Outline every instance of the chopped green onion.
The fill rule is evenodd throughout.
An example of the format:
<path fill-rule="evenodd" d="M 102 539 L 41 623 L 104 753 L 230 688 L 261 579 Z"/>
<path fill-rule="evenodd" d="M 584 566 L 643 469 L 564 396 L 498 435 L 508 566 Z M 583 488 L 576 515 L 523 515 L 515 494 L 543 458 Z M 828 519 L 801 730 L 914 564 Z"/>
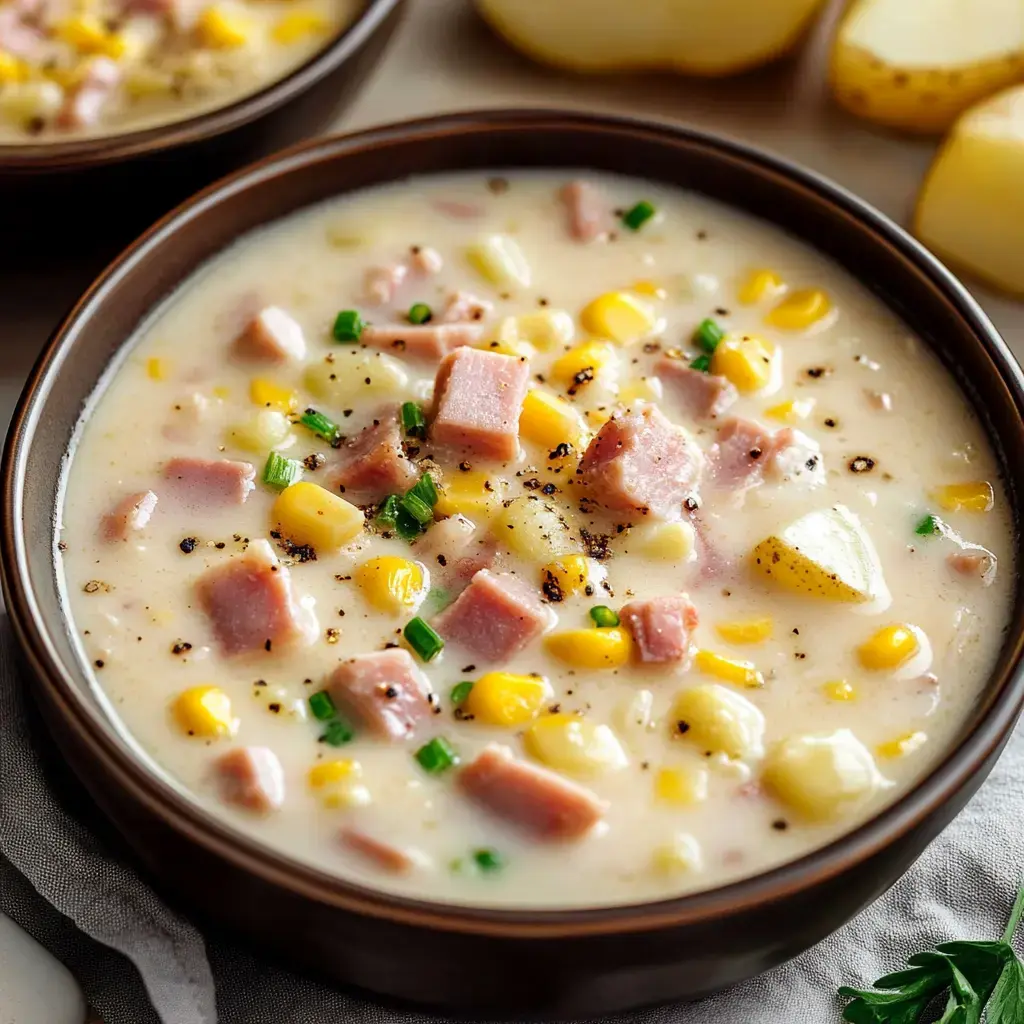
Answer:
<path fill-rule="evenodd" d="M 606 606 L 600 605 L 590 609 L 589 614 L 597 627 L 616 627 L 620 625 L 620 617 L 614 610 Z"/>
<path fill-rule="evenodd" d="M 645 200 L 637 203 L 622 215 L 622 220 L 625 225 L 634 231 L 638 230 L 641 226 L 655 215 L 656 211 L 654 206 L 649 202 Z"/>
<path fill-rule="evenodd" d="M 414 756 L 423 769 L 431 774 L 440 774 L 459 762 L 459 756 L 449 743 L 443 737 L 435 737 L 416 751 Z"/>
<path fill-rule="evenodd" d="M 301 478 L 303 466 L 299 461 L 286 458 L 275 451 L 270 451 L 263 472 L 262 479 L 265 484 L 280 489 L 286 488 Z"/>
<path fill-rule="evenodd" d="M 474 686 L 474 682 L 469 680 L 460 682 L 453 687 L 450 692 L 450 699 L 453 705 L 460 706 L 468 699 L 470 693 Z"/>
<path fill-rule="evenodd" d="M 706 354 L 701 354 L 689 364 L 690 368 L 706 373 L 710 372 L 710 356 Z"/>
<path fill-rule="evenodd" d="M 423 303 L 415 303 L 410 308 L 407 315 L 408 320 L 411 324 L 418 325 L 424 324 L 430 321 L 433 316 L 431 308 L 427 305 Z"/>
<path fill-rule="evenodd" d="M 437 504 L 439 497 L 435 482 L 429 473 L 423 473 L 417 482 L 407 493 L 407 496 L 415 496 L 431 508 Z"/>
<path fill-rule="evenodd" d="M 706 353 L 713 353 L 726 334 L 719 325 L 712 319 L 706 317 L 698 326 L 695 332 L 694 339 L 698 346 Z"/>
<path fill-rule="evenodd" d="M 932 514 L 927 514 L 918 523 L 915 528 L 915 534 L 922 536 L 928 536 L 941 535 L 943 531 L 943 524 L 940 518 Z"/>
<path fill-rule="evenodd" d="M 430 505 L 411 490 L 399 501 L 400 507 L 422 526 L 428 523 L 433 519 L 433 511 Z"/>
<path fill-rule="evenodd" d="M 424 531 L 424 526 L 400 505 L 403 499 L 399 499 L 399 504 L 397 508 L 395 519 L 395 530 L 402 539 L 408 541 L 414 540 Z"/>
<path fill-rule="evenodd" d="M 330 695 L 326 690 L 322 690 L 311 695 L 308 699 L 308 704 L 311 712 L 314 718 L 320 721 L 327 721 L 335 717 L 336 713 L 336 709 L 333 701 Z"/>
<path fill-rule="evenodd" d="M 423 661 L 429 662 L 439 654 L 444 646 L 444 641 L 422 618 L 417 616 L 411 619 L 404 628 L 403 634 L 406 640 Z"/>
<path fill-rule="evenodd" d="M 407 436 L 412 436 L 423 439 L 426 433 L 426 421 L 418 403 L 407 401 L 401 407 L 401 419 L 404 432 Z"/>
<path fill-rule="evenodd" d="M 347 744 L 355 737 L 355 732 L 351 725 L 342 718 L 338 717 L 328 723 L 326 728 L 320 739 L 331 746 L 338 747 Z"/>
<path fill-rule="evenodd" d="M 378 512 L 376 519 L 377 524 L 385 529 L 394 529 L 396 525 L 397 515 L 399 509 L 397 496 L 392 494 L 387 497 L 380 506 Z"/>
<path fill-rule="evenodd" d="M 490 848 L 481 848 L 472 852 L 473 860 L 480 869 L 485 872 L 491 872 L 499 870 L 504 866 L 504 859 L 498 851 Z"/>
<path fill-rule="evenodd" d="M 358 342 L 366 324 L 356 310 L 343 310 L 337 314 L 333 327 L 332 333 L 335 340 L 339 342 Z"/>
<path fill-rule="evenodd" d="M 307 408 L 299 420 L 301 424 L 318 436 L 330 443 L 334 442 L 340 432 L 339 426 L 325 415 L 311 408 Z"/>

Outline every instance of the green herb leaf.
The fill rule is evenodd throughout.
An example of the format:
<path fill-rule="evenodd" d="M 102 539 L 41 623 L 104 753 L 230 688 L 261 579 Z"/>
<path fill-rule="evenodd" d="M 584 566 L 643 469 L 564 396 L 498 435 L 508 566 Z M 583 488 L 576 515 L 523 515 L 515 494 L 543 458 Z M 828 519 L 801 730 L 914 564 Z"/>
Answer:
<path fill-rule="evenodd" d="M 988 1007 L 988 1024 L 1019 1024 L 1024 1018 L 1024 965 L 1015 956 L 1004 968 L 993 991 Z"/>

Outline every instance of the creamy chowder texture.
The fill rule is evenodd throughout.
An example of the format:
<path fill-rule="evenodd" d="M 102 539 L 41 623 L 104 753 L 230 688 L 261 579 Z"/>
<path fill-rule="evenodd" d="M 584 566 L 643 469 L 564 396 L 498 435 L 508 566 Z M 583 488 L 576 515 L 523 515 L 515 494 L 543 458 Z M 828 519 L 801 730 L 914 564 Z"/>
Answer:
<path fill-rule="evenodd" d="M 745 877 L 820 847 L 894 801 L 942 756 L 980 692 L 1003 638 L 1014 566 L 1009 511 L 982 428 L 950 378 L 908 329 L 835 265 L 774 229 L 692 195 L 632 179 L 521 174 L 418 179 L 326 203 L 245 237 L 196 273 L 143 328 L 89 408 L 72 457 L 60 514 L 60 550 L 74 632 L 114 715 L 155 763 L 237 828 L 276 849 L 371 886 L 452 902 L 549 906 L 611 904 L 662 897 Z"/>
<path fill-rule="evenodd" d="M 151 127 L 187 118 L 233 102 L 280 79 L 306 61 L 351 22 L 363 4 L 355 0 L 35 0 L 0 0 L 0 144 L 96 136 Z"/>

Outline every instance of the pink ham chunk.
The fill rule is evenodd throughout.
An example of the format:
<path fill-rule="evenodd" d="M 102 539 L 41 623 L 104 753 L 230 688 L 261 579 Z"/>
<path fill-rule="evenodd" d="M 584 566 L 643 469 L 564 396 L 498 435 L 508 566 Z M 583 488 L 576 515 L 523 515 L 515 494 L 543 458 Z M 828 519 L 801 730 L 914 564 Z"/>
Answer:
<path fill-rule="evenodd" d="M 283 805 L 285 793 L 284 773 L 277 755 L 270 749 L 263 747 L 245 747 L 230 751 L 216 760 L 215 767 L 221 797 L 225 802 L 258 813 L 266 813 L 278 809 Z"/>
<path fill-rule="evenodd" d="M 443 638 L 462 647 L 480 659 L 491 662 L 508 659 L 553 625 L 554 615 L 542 601 L 535 588 L 511 573 L 496 574 L 483 568 L 474 575 L 468 587 L 434 619 L 433 627 Z"/>
<path fill-rule="evenodd" d="M 178 457 L 167 461 L 164 470 L 164 478 L 168 482 L 171 495 L 183 506 L 198 511 L 228 507 L 244 503 L 255 486 L 255 469 L 251 464 L 233 460 L 208 460 L 186 457 Z"/>
<path fill-rule="evenodd" d="M 412 545 L 415 556 L 427 565 L 432 574 L 437 574 L 448 588 L 464 586 L 479 570 L 491 567 L 496 553 L 496 544 L 493 538 L 487 531 L 479 532 L 473 522 L 459 513 L 437 522 Z"/>
<path fill-rule="evenodd" d="M 965 548 L 947 556 L 947 563 L 951 569 L 959 575 L 979 582 L 986 586 L 992 583 L 995 578 L 997 570 L 997 560 L 995 555 L 983 548 Z"/>
<path fill-rule="evenodd" d="M 144 528 L 148 523 L 158 503 L 158 496 L 152 491 L 144 491 L 129 495 L 123 499 L 108 513 L 101 520 L 100 533 L 102 538 L 108 542 L 127 541 L 131 534 Z"/>
<path fill-rule="evenodd" d="M 380 737 L 391 740 L 402 740 L 412 735 L 421 722 L 432 715 L 429 682 L 417 667 L 409 652 L 401 647 L 360 655 L 343 662 L 334 670 L 327 684 L 328 692 L 339 707 L 348 708 L 367 728 Z"/>
<path fill-rule="evenodd" d="M 462 346 L 475 345 L 483 337 L 483 326 L 473 323 L 454 324 L 398 325 L 369 326 L 363 329 L 360 339 L 365 346 L 388 350 L 397 355 L 426 360 L 438 360 Z"/>
<path fill-rule="evenodd" d="M 547 770 L 515 759 L 508 747 L 490 745 L 459 773 L 456 784 L 472 800 L 536 840 L 569 840 L 581 838 L 603 817 L 606 805 L 592 792 Z"/>
<path fill-rule="evenodd" d="M 743 490 L 760 482 L 766 465 L 773 454 L 774 437 L 771 431 L 752 421 L 736 417 L 728 420 L 719 428 L 715 444 L 709 450 L 708 459 L 713 479 L 718 487 L 730 490 Z"/>
<path fill-rule="evenodd" d="M 690 635 L 699 623 L 697 610 L 686 594 L 679 594 L 629 602 L 621 611 L 621 620 L 637 644 L 641 661 L 648 663 L 661 663 L 681 661 L 688 653 Z"/>
<path fill-rule="evenodd" d="M 431 435 L 436 444 L 463 449 L 483 457 L 506 461 L 515 457 L 519 450 L 518 438 L 520 409 L 528 387 L 530 373 L 529 362 L 522 358 L 469 348 L 459 348 L 446 357 L 439 368 L 435 383 L 434 412 Z"/>
<path fill-rule="evenodd" d="M 409 853 L 353 827 L 345 827 L 339 834 L 341 843 L 364 859 L 385 871 L 392 874 L 406 874 L 417 866 L 418 860 Z"/>
<path fill-rule="evenodd" d="M 245 360 L 260 362 L 284 362 L 290 360 L 302 360 L 306 354 L 306 341 L 301 327 L 288 313 L 276 306 L 270 306 L 263 309 L 249 321 L 234 341 L 234 352 Z"/>
<path fill-rule="evenodd" d="M 573 238 L 583 242 L 590 242 L 609 230 L 610 224 L 610 210 L 609 205 L 600 189 L 591 183 L 578 179 L 567 184 L 560 191 L 560 198 L 567 210 L 569 231 Z"/>
<path fill-rule="evenodd" d="M 456 323 L 482 320 L 493 311 L 493 304 L 468 292 L 458 291 L 450 295 L 440 319 L 446 323 Z"/>
<path fill-rule="evenodd" d="M 195 586 L 199 605 L 208 617 L 215 637 L 224 654 L 233 655 L 254 651 L 269 651 L 300 642 L 310 642 L 316 637 L 317 625 L 312 613 L 300 606 L 294 597 L 288 569 L 280 564 L 267 540 L 251 541 L 246 551 L 211 569 L 198 579 Z"/>
<path fill-rule="evenodd" d="M 399 423 L 396 416 L 392 414 L 367 427 L 341 451 L 342 463 L 331 479 L 331 487 L 345 495 L 347 500 L 357 503 L 373 503 L 392 493 L 403 492 L 413 485 L 417 478 L 415 467 L 404 454 Z"/>
<path fill-rule="evenodd" d="M 677 519 L 681 515 L 683 502 L 692 495 L 701 475 L 703 454 L 685 431 L 669 422 L 657 408 L 647 405 L 642 410 L 614 416 L 604 424 L 587 449 L 577 471 L 580 482 L 588 488 L 594 502 L 614 510 L 637 511 L 668 519 Z"/>
<path fill-rule="evenodd" d="M 395 263 L 384 266 L 372 267 L 366 272 L 364 282 L 364 291 L 367 302 L 373 305 L 384 305 L 392 302 L 396 297 L 398 291 L 408 275 L 408 268 L 405 263 Z"/>
<path fill-rule="evenodd" d="M 717 418 L 725 413 L 738 398 L 738 391 L 727 378 L 702 372 L 691 368 L 679 360 L 665 357 L 656 364 L 655 373 L 664 383 L 669 393 L 676 395 L 689 415 L 698 420 Z"/>
<path fill-rule="evenodd" d="M 66 129 L 74 129 L 95 125 L 100 119 L 104 108 L 110 100 L 121 81 L 122 71 L 118 64 L 107 58 L 101 57 L 92 61 L 84 78 L 71 92 L 57 116 L 57 126 Z"/>

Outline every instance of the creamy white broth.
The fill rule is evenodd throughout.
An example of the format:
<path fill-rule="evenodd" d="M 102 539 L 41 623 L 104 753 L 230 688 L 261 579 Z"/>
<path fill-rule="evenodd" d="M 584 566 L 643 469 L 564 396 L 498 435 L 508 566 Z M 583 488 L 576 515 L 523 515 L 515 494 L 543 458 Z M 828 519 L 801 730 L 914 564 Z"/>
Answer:
<path fill-rule="evenodd" d="M 822 846 L 897 799 L 942 756 L 977 698 L 1002 642 L 1014 569 L 1008 506 L 982 429 L 951 379 L 906 327 L 845 273 L 795 239 L 699 197 L 646 182 L 592 175 L 618 210 L 649 199 L 659 214 L 635 233 L 619 225 L 612 239 L 582 243 L 570 236 L 558 192 L 569 176 L 515 173 L 506 190 L 489 187 L 486 175 L 415 180 L 326 203 L 245 237 L 197 272 L 145 327 L 86 419 L 67 477 L 60 534 L 70 615 L 97 684 L 140 747 L 219 816 L 276 849 L 371 886 L 444 901 L 545 906 L 621 903 L 673 895 L 753 874 Z M 278 546 L 297 595 L 319 620 L 315 642 L 233 658 L 222 656 L 193 589 L 204 572 L 240 556 L 250 541 L 270 536 L 275 491 L 258 481 L 266 455 L 237 447 L 237 425 L 253 415 L 250 380 L 269 377 L 336 421 L 351 439 L 389 404 L 430 397 L 437 364 L 334 342 L 330 330 L 339 309 L 357 309 L 376 324 L 392 321 L 417 301 L 439 310 L 453 291 L 468 290 L 492 303 L 484 339 L 494 339 L 505 316 L 565 309 L 576 321 L 574 345 L 589 339 L 577 316 L 594 297 L 638 284 L 659 323 L 645 342 L 615 347 L 620 373 L 580 386 L 569 400 L 597 424 L 616 408 L 616 391 L 645 376 L 668 349 L 699 355 L 690 338 L 704 317 L 775 344 L 776 371 L 767 389 L 743 395 L 719 420 L 696 420 L 667 386 L 658 407 L 708 451 L 723 420 L 737 415 L 781 431 L 767 411 L 790 399 L 815 399 L 814 409 L 796 426 L 820 446 L 825 475 L 820 487 L 765 482 L 740 496 L 701 484 L 698 546 L 684 562 L 639 553 L 653 523 L 636 514 L 580 513 L 571 457 L 561 473 L 550 472 L 547 449 L 524 442 L 521 458 L 504 466 L 470 457 L 511 498 L 544 493 L 525 481 L 556 484 L 547 501 L 595 533 L 611 533 L 607 586 L 551 604 L 560 631 L 591 626 L 589 608 L 686 591 L 700 614 L 689 647 L 753 662 L 765 685 L 749 689 L 713 677 L 692 661 L 601 670 L 573 669 L 536 640 L 505 663 L 490 665 L 450 644 L 424 670 L 442 709 L 408 740 L 387 743 L 361 730 L 341 748 L 324 744 L 306 703 L 343 659 L 397 642 L 412 610 L 395 617 L 372 609 L 355 579 L 359 565 L 380 554 L 418 557 L 406 541 L 370 530 L 341 550 L 295 565 Z M 468 799 L 455 783 L 460 767 L 431 777 L 412 754 L 434 735 L 446 738 L 466 765 L 491 742 L 502 743 L 528 763 L 523 724 L 502 728 L 454 715 L 449 689 L 493 669 L 544 675 L 552 688 L 542 707 L 612 728 L 629 764 L 576 780 L 608 804 L 601 823 L 574 842 L 539 842 Z M 886 781 L 836 820 L 814 821 L 762 783 L 763 759 L 714 756 L 676 729 L 676 695 L 709 682 L 731 689 L 763 711 L 768 755 L 786 738 L 851 729 Z M 857 517 L 876 548 L 892 603 L 842 604 L 787 591 L 754 571 L 750 549 L 806 513 L 838 505 Z M 96 525 L 124 495 L 163 488 L 162 467 L 173 456 L 246 460 L 257 469 L 257 485 L 243 505 L 200 515 L 161 500 L 151 520 L 125 542 L 102 543 Z M 266 746 L 282 761 L 287 796 L 279 810 L 260 816 L 222 802 L 213 766 L 220 754 L 239 746 Z M 256 367 L 228 358 L 234 339 L 254 309 L 278 305 L 301 323 L 309 347 L 304 363 Z M 823 289 L 833 312 L 804 332 L 764 324 L 781 295 L 745 306 L 737 296 L 755 268 L 771 268 L 791 290 Z M 237 733 L 209 741 L 185 734 L 169 709 L 184 690 L 214 684 L 230 696 Z M 533 283 L 513 290 L 488 284 L 465 260 L 465 247 L 496 231 L 515 239 L 529 262 Z M 393 304 L 375 309 L 364 300 L 366 269 L 403 260 L 413 246 L 433 246 L 445 262 L 435 277 L 409 277 Z M 354 808 L 326 808 L 306 780 L 313 765 L 338 758 L 358 760 L 372 803 Z M 877 630 L 901 622 L 920 630 L 919 655 L 897 669 L 869 672 L 856 652 Z M 950 570 L 956 540 L 914 533 L 926 512 L 999 559 L 990 584 Z M 346 825 L 416 855 L 418 865 L 406 874 L 391 874 L 338 841 Z M 988 513 L 943 511 L 932 496 L 937 486 L 988 480 L 995 505 Z M 667 767 L 707 775 L 706 797 L 681 807 L 658 796 L 659 773 Z M 297 424 L 282 454 L 299 459 L 321 451 L 328 463 L 303 478 L 325 485 L 338 453 Z M 328 359 L 349 393 L 328 401 L 306 389 L 308 368 Z M 757 644 L 727 644 L 716 625 L 771 618 L 771 637 Z M 363 385 L 366 358 L 399 366 L 406 382 L 383 393 Z M 540 588 L 540 563 L 509 554 L 499 536 L 495 570 L 511 571 Z M 563 346 L 531 356 L 540 389 L 569 398 L 549 377 Z M 499 852 L 504 867 L 482 872 L 472 858 L 480 848 Z M 428 595 L 416 613 L 430 621 L 452 592 Z M 650 692 L 650 721 L 642 725 L 631 701 L 640 690 Z M 460 472 L 447 456 L 437 455 L 443 483 Z M 436 586 L 445 573 L 430 558 L 423 561 Z M 688 867 L 664 853 L 682 842 Z M 874 462 L 866 473 L 849 470 L 858 456 Z M 468 513 L 486 534 L 485 517 Z"/>

